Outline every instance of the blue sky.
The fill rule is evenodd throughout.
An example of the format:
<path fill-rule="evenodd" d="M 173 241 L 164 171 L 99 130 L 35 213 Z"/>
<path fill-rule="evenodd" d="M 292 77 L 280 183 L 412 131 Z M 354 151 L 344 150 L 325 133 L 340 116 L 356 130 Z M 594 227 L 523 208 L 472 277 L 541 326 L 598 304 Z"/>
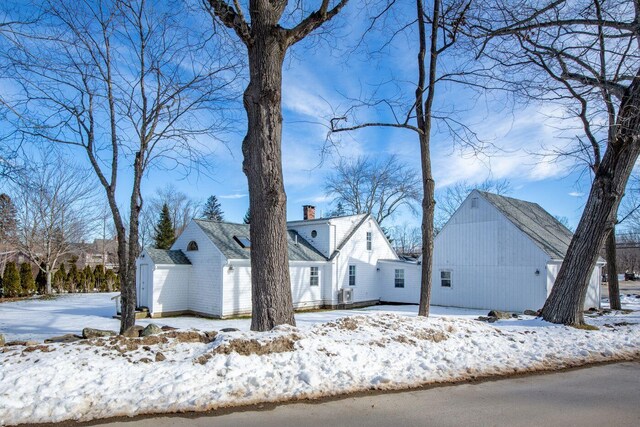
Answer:
<path fill-rule="evenodd" d="M 319 213 L 326 212 L 331 208 L 331 198 L 324 193 L 323 182 L 336 160 L 361 155 L 373 156 L 394 154 L 419 173 L 418 142 L 415 134 L 407 130 L 372 128 L 337 136 L 338 144 L 328 156 L 322 157 L 321 150 L 326 143 L 328 118 L 351 104 L 345 97 L 356 98 L 368 94 L 377 82 L 394 81 L 404 89 L 412 90 L 410 82 L 414 78 L 416 47 L 411 38 L 398 37 L 384 54 L 372 59 L 345 53 L 344 47 L 357 41 L 362 23 L 353 16 L 358 12 L 353 8 L 336 24 L 338 37 L 324 43 L 297 46 L 285 64 L 283 84 L 283 161 L 289 220 L 301 219 L 303 204 L 315 204 Z M 553 163 L 549 157 L 534 155 L 543 152 L 543 146 L 564 145 L 576 131 L 558 131 L 576 125 L 556 118 L 562 113 L 557 106 L 532 104 L 514 106 L 500 94 L 479 95 L 454 86 L 441 86 L 436 101 L 445 110 L 455 109 L 469 126 L 494 147 L 492 151 L 475 156 L 463 147 L 452 145 L 448 133 L 437 131 L 433 134 L 432 153 L 433 170 L 438 190 L 461 181 L 478 184 L 488 178 L 510 180 L 513 190 L 510 196 L 538 203 L 552 214 L 567 217 L 571 226 L 577 225 L 589 188 L 589 177 L 580 166 L 575 170 L 571 162 Z M 193 174 L 186 178 L 176 173 L 156 170 L 150 174 L 143 188 L 144 194 L 150 194 L 157 188 L 171 183 L 192 197 L 205 200 L 211 194 L 218 195 L 227 220 L 240 222 L 248 206 L 246 179 L 241 168 L 242 158 L 240 146 L 244 134 L 242 130 L 231 137 L 227 147 L 213 142 L 214 167 L 211 177 Z M 401 211 L 390 223 L 419 225 L 420 218 Z M 389 117 L 367 114 L 358 117 L 362 120 L 382 120 Z"/>

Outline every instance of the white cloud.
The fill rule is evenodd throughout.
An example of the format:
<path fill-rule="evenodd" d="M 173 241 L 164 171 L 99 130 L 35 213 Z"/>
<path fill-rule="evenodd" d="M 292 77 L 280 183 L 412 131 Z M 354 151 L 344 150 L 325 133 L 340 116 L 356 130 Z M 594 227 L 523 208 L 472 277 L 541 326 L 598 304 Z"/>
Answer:
<path fill-rule="evenodd" d="M 583 192 L 572 191 L 574 192 L 569 192 L 568 195 L 572 197 L 581 197 L 585 195 L 585 193 Z"/>
<path fill-rule="evenodd" d="M 235 193 L 237 194 L 220 195 L 219 198 L 222 199 L 238 199 L 243 198 L 248 196 L 248 194 Z"/>

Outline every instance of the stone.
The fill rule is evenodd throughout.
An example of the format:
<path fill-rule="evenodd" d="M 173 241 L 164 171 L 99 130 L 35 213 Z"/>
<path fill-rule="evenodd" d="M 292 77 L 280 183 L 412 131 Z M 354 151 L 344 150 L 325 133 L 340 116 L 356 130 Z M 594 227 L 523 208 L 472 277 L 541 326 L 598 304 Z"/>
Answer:
<path fill-rule="evenodd" d="M 479 316 L 477 319 L 477 320 L 490 323 L 493 323 L 497 321 L 497 318 L 492 316 L 490 317 L 483 316 Z"/>
<path fill-rule="evenodd" d="M 30 340 L 26 340 L 28 341 L 10 341 L 5 343 L 5 346 L 32 346 L 40 344 L 36 341 Z"/>
<path fill-rule="evenodd" d="M 93 328 L 84 328 L 82 331 L 82 337 L 86 339 L 115 336 L 117 335 L 115 331 L 95 329 Z"/>
<path fill-rule="evenodd" d="M 224 328 L 219 331 L 221 332 L 237 332 L 240 330 L 236 328 Z"/>
<path fill-rule="evenodd" d="M 125 330 L 122 335 L 129 338 L 136 338 L 140 337 L 141 332 L 144 330 L 144 327 L 139 325 L 135 325 Z"/>
<path fill-rule="evenodd" d="M 522 313 L 525 315 L 532 316 L 538 316 L 538 312 L 536 311 L 530 310 L 526 310 Z"/>
<path fill-rule="evenodd" d="M 71 334 L 65 334 L 65 335 L 53 337 L 44 340 L 44 343 L 65 343 L 74 342 L 78 341 L 82 339 L 82 337 L 77 335 Z"/>
<path fill-rule="evenodd" d="M 171 331 L 179 329 L 174 327 L 173 327 L 166 325 L 165 325 L 161 327 L 162 331 Z"/>
<path fill-rule="evenodd" d="M 157 352 L 159 353 L 156 353 L 155 360 L 156 362 L 160 362 L 166 360 L 166 358 L 161 352 Z"/>
<path fill-rule="evenodd" d="M 5 340 L 4 335 L 0 334 L 0 347 L 5 345 Z"/>
<path fill-rule="evenodd" d="M 157 325 L 151 323 L 144 328 L 140 334 L 141 337 L 147 337 L 145 336 L 155 335 L 163 332 L 161 328 Z"/>
<path fill-rule="evenodd" d="M 504 312 L 495 310 L 491 310 L 488 314 L 489 317 L 493 317 L 499 319 L 509 319 L 513 317 L 514 317 L 512 313 L 508 312 Z"/>

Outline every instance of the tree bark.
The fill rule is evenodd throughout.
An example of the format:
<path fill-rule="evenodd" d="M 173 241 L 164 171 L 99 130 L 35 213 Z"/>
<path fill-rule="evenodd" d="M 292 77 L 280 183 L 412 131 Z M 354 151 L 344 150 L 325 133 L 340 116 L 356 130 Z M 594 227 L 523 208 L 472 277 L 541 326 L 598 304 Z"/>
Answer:
<path fill-rule="evenodd" d="M 552 290 L 542 310 L 542 317 L 549 322 L 575 325 L 584 323 L 583 308 L 590 277 L 596 263 L 600 251 L 608 234 L 613 230 L 618 207 L 625 190 L 626 184 L 640 152 L 640 70 L 626 90 L 622 100 L 616 125 L 615 139 L 609 143 L 592 185 L 586 206 L 573 238 L 570 244 Z"/>
<path fill-rule="evenodd" d="M 610 306 L 611 309 L 620 310 L 621 308 L 618 277 L 617 272 L 616 240 L 615 237 L 615 225 L 607 237 L 606 246 L 606 258 L 607 264 L 608 286 Z"/>
<path fill-rule="evenodd" d="M 286 224 L 286 195 L 284 190 L 281 155 L 282 118 L 281 107 L 282 67 L 287 47 L 281 28 L 277 24 L 280 15 L 266 10 L 258 11 L 252 10 L 253 23 L 252 33 L 254 42 L 248 45 L 250 81 L 244 95 L 244 104 L 248 119 L 248 129 L 242 147 L 244 157 L 243 168 L 248 180 L 251 218 L 250 233 L 251 244 L 252 316 L 251 329 L 255 331 L 267 331 L 280 324 L 295 325 L 289 269 Z M 262 13 L 261 19 L 256 19 L 256 13 Z"/>

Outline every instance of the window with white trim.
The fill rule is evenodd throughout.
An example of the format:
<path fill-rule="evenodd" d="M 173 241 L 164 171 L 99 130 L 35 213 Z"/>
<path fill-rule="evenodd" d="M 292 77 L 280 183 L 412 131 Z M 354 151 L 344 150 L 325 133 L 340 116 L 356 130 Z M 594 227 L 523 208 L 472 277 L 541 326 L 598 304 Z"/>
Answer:
<path fill-rule="evenodd" d="M 310 286 L 319 286 L 319 268 L 317 267 L 310 267 Z"/>
<path fill-rule="evenodd" d="M 198 251 L 198 246 L 196 241 L 190 241 L 187 246 L 187 251 Z"/>
<path fill-rule="evenodd" d="M 441 280 L 441 287 L 451 287 L 452 285 L 452 272 L 450 271 L 444 270 L 440 272 Z"/>
<path fill-rule="evenodd" d="M 372 232 L 367 232 L 366 235 L 366 249 L 369 251 L 373 250 L 372 249 Z"/>
<path fill-rule="evenodd" d="M 405 286 L 405 282 L 404 269 L 395 269 L 395 278 L 394 282 L 395 284 L 395 288 L 404 288 Z"/>
<path fill-rule="evenodd" d="M 349 265 L 349 286 L 356 286 L 356 266 L 354 265 Z"/>

